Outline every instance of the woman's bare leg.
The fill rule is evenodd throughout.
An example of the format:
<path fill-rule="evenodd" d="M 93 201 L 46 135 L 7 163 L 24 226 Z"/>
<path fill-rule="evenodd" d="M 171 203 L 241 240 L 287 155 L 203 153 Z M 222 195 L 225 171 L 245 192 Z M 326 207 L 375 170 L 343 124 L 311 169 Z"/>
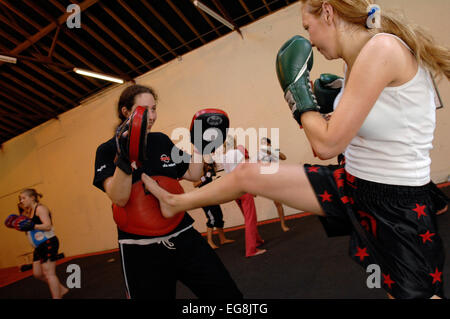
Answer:
<path fill-rule="evenodd" d="M 220 242 L 221 245 L 227 244 L 235 242 L 235 240 L 230 239 L 226 238 L 223 228 L 215 228 L 217 229 Z"/>
<path fill-rule="evenodd" d="M 325 215 L 316 197 L 302 166 L 297 164 L 289 165 L 279 165 L 278 171 L 273 174 L 261 174 L 261 167 L 265 164 L 257 163 L 242 163 L 232 172 L 202 187 L 186 193 L 177 195 L 171 194 L 160 187 L 155 181 L 145 174 L 142 174 L 142 180 L 146 187 L 153 195 L 159 199 L 162 213 L 165 217 L 169 218 L 182 211 L 229 202 L 240 197 L 246 193 L 257 195 L 271 199 L 284 204 L 295 209 L 305 211 L 319 215 Z"/>
<path fill-rule="evenodd" d="M 289 231 L 289 227 L 287 227 L 285 221 L 284 210 L 282 204 L 278 202 L 274 201 L 274 204 L 277 210 L 280 221 L 281 227 L 284 232 L 285 232 Z"/>
<path fill-rule="evenodd" d="M 32 266 L 33 274 L 34 278 L 35 278 L 44 282 L 47 283 L 47 280 L 45 276 L 44 275 L 40 261 L 34 261 Z"/>
<path fill-rule="evenodd" d="M 215 244 L 212 238 L 213 230 L 213 228 L 209 227 L 207 227 L 207 241 L 209 245 L 210 245 L 212 249 L 216 249 L 218 248 Z"/>
<path fill-rule="evenodd" d="M 68 292 L 68 288 L 63 286 L 60 282 L 56 274 L 56 262 L 50 260 L 42 264 L 43 272 L 47 280 L 48 285 L 53 299 L 61 299 L 63 295 L 67 293 Z"/>

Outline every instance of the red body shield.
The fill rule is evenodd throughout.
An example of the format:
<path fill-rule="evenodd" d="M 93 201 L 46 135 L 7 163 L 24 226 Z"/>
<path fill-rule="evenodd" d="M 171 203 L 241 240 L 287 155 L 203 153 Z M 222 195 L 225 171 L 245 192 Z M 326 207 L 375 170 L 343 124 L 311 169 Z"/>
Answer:
<path fill-rule="evenodd" d="M 130 197 L 124 208 L 113 204 L 113 217 L 119 229 L 125 232 L 145 236 L 158 236 L 166 234 L 174 229 L 180 223 L 184 216 L 185 212 L 179 213 L 171 218 L 166 218 L 162 216 L 158 199 L 151 194 L 145 194 L 142 180 L 132 185 Z M 159 186 L 171 193 L 176 194 L 185 193 L 178 180 L 163 176 L 152 176 L 152 178 L 158 182 Z"/>

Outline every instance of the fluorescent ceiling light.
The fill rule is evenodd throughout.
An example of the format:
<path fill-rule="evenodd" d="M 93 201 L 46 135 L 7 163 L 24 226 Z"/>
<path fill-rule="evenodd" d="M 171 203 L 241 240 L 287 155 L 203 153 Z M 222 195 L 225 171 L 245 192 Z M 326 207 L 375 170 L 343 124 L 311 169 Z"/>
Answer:
<path fill-rule="evenodd" d="M 198 0 L 196 0 L 192 2 L 194 5 L 214 18 L 232 30 L 236 29 L 235 28 L 231 23 L 221 16 L 199 1 Z"/>
<path fill-rule="evenodd" d="M 73 71 L 79 74 L 96 78 L 121 84 L 124 83 L 124 80 L 106 75 L 90 71 L 77 68 L 74 68 Z"/>
<path fill-rule="evenodd" d="M 7 56 L 3 55 L 0 55 L 0 61 L 16 64 L 17 60 L 17 58 Z"/>

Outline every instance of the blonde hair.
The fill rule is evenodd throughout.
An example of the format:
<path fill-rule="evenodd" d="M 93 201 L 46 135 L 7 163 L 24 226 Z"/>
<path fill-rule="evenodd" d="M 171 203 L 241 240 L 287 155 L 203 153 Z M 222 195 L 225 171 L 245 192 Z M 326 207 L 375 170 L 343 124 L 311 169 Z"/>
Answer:
<path fill-rule="evenodd" d="M 407 23 L 404 19 L 399 17 L 400 14 L 381 9 L 381 28 L 375 29 L 368 29 L 367 31 L 373 33 L 388 33 L 393 34 L 401 38 L 411 49 L 415 54 L 417 61 L 429 69 L 434 77 L 443 76 L 450 80 L 450 52 L 448 48 L 437 44 L 432 38 L 429 33 L 419 26 Z M 320 15 L 322 12 L 322 4 L 327 1 L 343 20 L 366 29 L 366 23 L 368 16 L 368 9 L 370 5 L 374 4 L 374 0 L 299 0 L 304 4 L 309 4 L 309 12 L 315 15 Z"/>
<path fill-rule="evenodd" d="M 21 191 L 20 194 L 25 194 L 30 197 L 34 198 L 35 202 L 39 203 L 39 199 L 43 197 L 43 195 L 37 192 L 35 189 L 28 188 Z"/>

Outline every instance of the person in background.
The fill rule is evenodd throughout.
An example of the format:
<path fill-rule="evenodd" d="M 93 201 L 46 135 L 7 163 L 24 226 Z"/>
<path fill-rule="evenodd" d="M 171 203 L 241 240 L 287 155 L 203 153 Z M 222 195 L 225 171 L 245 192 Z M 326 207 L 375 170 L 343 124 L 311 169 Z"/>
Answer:
<path fill-rule="evenodd" d="M 212 237 L 214 228 L 216 228 L 219 238 L 220 244 L 222 245 L 232 243 L 235 241 L 227 238 L 226 237 L 223 228 L 224 227 L 223 214 L 222 210 L 220 205 L 213 205 L 211 206 L 207 206 L 202 208 L 206 216 L 207 220 L 206 227 L 207 225 L 207 241 L 210 246 L 214 249 L 219 248 L 215 244 Z M 194 183 L 194 187 L 201 187 L 213 181 L 213 177 L 216 176 L 216 166 L 215 162 L 210 163 L 204 162 L 203 171 L 203 175 L 200 180 Z"/>
<path fill-rule="evenodd" d="M 270 139 L 266 137 L 262 137 L 260 143 L 260 148 L 258 154 L 258 160 L 264 163 L 278 162 L 280 160 L 286 160 L 287 156 L 280 151 L 279 149 L 275 150 L 272 148 Z M 273 202 L 277 210 L 280 221 L 281 228 L 285 232 L 289 231 L 289 227 L 286 226 L 284 211 L 282 204 L 274 200 Z"/>
<path fill-rule="evenodd" d="M 20 214 L 31 219 L 34 225 L 33 229 L 28 230 L 26 233 L 34 249 L 33 256 L 33 276 L 38 279 L 46 283 L 49 287 L 51 295 L 53 299 L 61 299 L 70 289 L 61 284 L 56 273 L 56 263 L 59 246 L 59 239 L 55 234 L 50 211 L 47 207 L 38 201 L 43 196 L 34 190 L 29 188 L 22 191 L 19 195 L 19 203 L 18 205 Z"/>

